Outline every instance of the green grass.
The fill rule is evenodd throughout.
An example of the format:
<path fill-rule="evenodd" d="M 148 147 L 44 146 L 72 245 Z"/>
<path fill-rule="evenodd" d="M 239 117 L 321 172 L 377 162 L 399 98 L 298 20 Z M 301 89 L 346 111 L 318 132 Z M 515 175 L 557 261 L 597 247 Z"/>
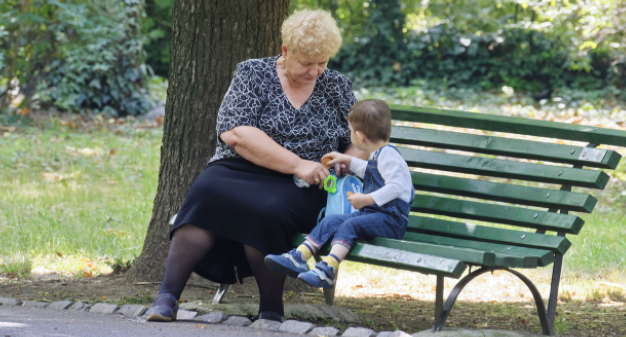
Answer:
<path fill-rule="evenodd" d="M 88 276 L 116 268 L 127 268 L 129 262 L 140 253 L 150 216 L 157 185 L 162 129 L 136 128 L 131 121 L 124 125 L 110 125 L 106 122 L 94 123 L 87 128 L 74 129 L 52 119 L 42 127 L 20 127 L 14 132 L 0 131 L 0 247 L 0 263 L 5 269 L 2 273 L 28 269 L 27 265 L 9 261 L 27 260 L 37 272 L 55 271 L 74 276 Z M 622 163 L 605 192 L 590 191 L 600 199 L 594 214 L 582 216 L 587 222 L 580 236 L 569 236 L 573 244 L 565 258 L 564 275 L 573 279 L 602 279 L 615 281 L 626 274 L 626 211 L 622 206 L 626 198 L 623 194 L 626 164 Z M 469 91 L 429 91 L 416 88 L 390 89 L 362 90 L 358 93 L 359 99 L 373 97 L 396 103 L 513 114 L 524 116 L 553 114 L 558 120 L 580 115 L 611 121 L 623 121 L 626 111 L 618 107 L 592 104 L 584 100 L 574 100 L 565 96 L 538 108 L 526 99 L 503 93 L 477 93 Z M 360 267 L 348 263 L 341 272 L 362 271 Z"/>
<path fill-rule="evenodd" d="M 580 235 L 568 236 L 573 245 L 566 254 L 564 261 L 564 270 L 572 275 L 587 274 L 602 278 L 615 280 L 616 274 L 626 275 L 626 221 L 623 210 L 610 210 L 599 208 L 594 213 L 581 216 L 586 222 Z"/>
<path fill-rule="evenodd" d="M 97 272 L 108 261 L 132 259 L 140 252 L 151 212 L 153 199 L 156 191 L 160 148 L 162 131 L 122 127 L 115 129 L 100 127 L 85 131 L 77 131 L 52 122 L 43 128 L 23 128 L 16 133 L 0 132 L 0 191 L 0 251 L 0 257 L 6 258 L 21 254 L 30 258 L 35 267 L 39 266 L 45 269 L 56 269 L 73 274 L 83 269 Z"/>
<path fill-rule="evenodd" d="M 25 278 L 29 277 L 32 267 L 32 262 L 27 255 L 17 254 L 10 257 L 6 260 L 0 260 L 0 274 L 4 274 L 10 277 Z"/>

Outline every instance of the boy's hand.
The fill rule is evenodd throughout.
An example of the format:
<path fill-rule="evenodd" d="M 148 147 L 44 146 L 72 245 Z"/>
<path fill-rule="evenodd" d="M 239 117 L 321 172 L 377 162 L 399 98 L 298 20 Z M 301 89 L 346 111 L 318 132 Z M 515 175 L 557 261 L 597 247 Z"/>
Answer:
<path fill-rule="evenodd" d="M 352 159 L 352 157 L 348 155 L 336 152 L 332 152 L 327 154 L 325 154 L 322 158 L 322 162 L 326 164 L 324 165 L 328 168 L 332 167 L 332 165 L 339 164 L 344 164 L 345 166 L 341 165 L 345 168 L 350 166 Z"/>
<path fill-rule="evenodd" d="M 355 209 L 360 209 L 367 206 L 375 204 L 373 197 L 369 194 L 356 193 L 349 196 L 348 195 L 348 200 Z"/>

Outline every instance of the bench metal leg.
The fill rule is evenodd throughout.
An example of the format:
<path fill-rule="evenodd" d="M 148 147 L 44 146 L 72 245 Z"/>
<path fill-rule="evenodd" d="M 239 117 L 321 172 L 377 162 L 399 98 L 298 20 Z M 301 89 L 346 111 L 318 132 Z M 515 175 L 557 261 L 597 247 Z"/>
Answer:
<path fill-rule="evenodd" d="M 559 254 L 555 254 L 555 261 L 553 267 L 553 271 L 550 294 L 547 312 L 547 319 L 549 327 L 551 334 L 554 332 L 554 328 L 556 315 L 556 309 L 557 305 L 559 288 L 561 272 L 562 267 L 563 255 Z"/>
<path fill-rule="evenodd" d="M 514 270 L 503 269 L 515 275 L 527 285 L 533 296 L 535 301 L 542 329 L 543 334 L 548 335 L 554 335 L 553 328 L 549 326 L 545 303 L 540 293 L 531 280 L 522 274 Z"/>
<path fill-rule="evenodd" d="M 334 302 L 335 293 L 336 287 L 336 281 L 335 283 L 331 289 L 323 289 L 324 296 L 326 305 L 333 306 Z M 314 257 L 317 264 L 321 261 L 321 257 L 316 255 Z M 337 282 L 338 278 L 338 274 L 339 270 L 336 271 L 336 277 L 335 279 Z"/>
<path fill-rule="evenodd" d="M 440 275 L 437 275 L 436 289 L 435 310 L 435 320 L 433 328 L 433 331 L 437 331 L 437 327 L 441 324 L 442 327 L 444 322 L 445 324 L 445 319 L 443 316 L 443 301 L 444 281 L 444 277 Z M 441 323 L 442 318 L 444 321 Z M 441 328 L 438 329 L 441 330 Z"/>
<path fill-rule="evenodd" d="M 336 287 L 336 281 L 335 283 L 331 289 L 323 289 L 325 301 L 326 305 L 333 306 L 334 302 L 335 293 Z M 336 280 L 337 280 L 339 271 L 337 269 L 336 274 L 337 272 L 335 281 Z"/>
<path fill-rule="evenodd" d="M 229 284 L 220 284 L 220 286 L 214 297 L 212 301 L 212 304 L 217 304 L 221 303 L 222 300 L 225 293 L 228 289 L 229 288 Z"/>
<path fill-rule="evenodd" d="M 502 270 L 510 272 L 524 282 L 531 292 L 535 301 L 542 329 L 544 335 L 553 335 L 553 329 L 548 325 L 548 321 L 546 307 L 540 293 L 533 283 L 525 276 L 517 271 L 505 268 L 489 268 L 483 267 L 467 275 L 458 282 L 449 295 L 443 307 L 443 311 L 438 322 L 436 322 L 435 331 L 441 331 L 459 294 L 468 283 L 482 274 L 496 270 Z"/>
<path fill-rule="evenodd" d="M 561 254 L 555 254 L 555 258 L 551 283 L 551 287 L 549 301 L 547 311 L 547 324 L 549 328 L 549 334 L 553 336 L 556 316 L 556 310 L 558 299 L 558 294 L 560 282 L 560 278 L 562 269 L 563 255 Z M 562 185 L 560 190 L 567 191 L 572 191 L 572 185 Z M 601 144 L 588 143 L 586 148 L 596 148 Z M 567 235 L 563 232 L 558 232 L 558 236 L 564 237 Z M 568 211 L 563 209 L 559 211 L 562 214 L 568 214 Z M 583 165 L 573 165 L 573 168 L 583 168 Z M 557 212 L 559 209 L 549 209 L 548 212 Z M 541 233 L 545 233 L 544 229 Z"/>

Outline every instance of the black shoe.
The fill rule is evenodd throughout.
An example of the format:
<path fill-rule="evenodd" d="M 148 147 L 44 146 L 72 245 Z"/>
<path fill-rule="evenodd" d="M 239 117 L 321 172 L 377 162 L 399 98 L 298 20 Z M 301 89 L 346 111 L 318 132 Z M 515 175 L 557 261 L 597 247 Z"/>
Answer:
<path fill-rule="evenodd" d="M 177 317 L 178 305 L 178 301 L 175 296 L 169 293 L 164 293 L 158 295 L 150 309 L 147 310 L 145 314 L 147 321 L 168 322 L 175 321 Z M 164 297 L 171 300 L 174 302 L 174 306 L 162 305 L 154 305 L 157 301 Z"/>
<path fill-rule="evenodd" d="M 275 312 L 269 311 L 264 311 L 259 313 L 257 320 L 263 319 L 265 320 L 276 321 L 281 323 L 284 322 L 284 317 L 281 315 Z"/>

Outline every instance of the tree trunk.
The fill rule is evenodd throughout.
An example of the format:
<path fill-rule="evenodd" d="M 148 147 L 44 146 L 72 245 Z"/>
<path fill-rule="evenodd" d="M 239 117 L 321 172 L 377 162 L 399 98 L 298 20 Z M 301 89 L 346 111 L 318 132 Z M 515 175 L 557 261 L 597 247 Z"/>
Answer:
<path fill-rule="evenodd" d="M 127 282 L 150 281 L 162 281 L 169 244 L 170 218 L 177 213 L 191 184 L 203 169 L 215 150 L 217 113 L 223 97 L 229 86 L 237 63 L 246 59 L 265 57 L 279 54 L 281 45 L 280 28 L 288 13 L 289 0 L 211 0 L 176 0 L 173 8 L 170 70 L 159 178 L 157 193 L 142 252 L 132 268 L 126 275 Z"/>

